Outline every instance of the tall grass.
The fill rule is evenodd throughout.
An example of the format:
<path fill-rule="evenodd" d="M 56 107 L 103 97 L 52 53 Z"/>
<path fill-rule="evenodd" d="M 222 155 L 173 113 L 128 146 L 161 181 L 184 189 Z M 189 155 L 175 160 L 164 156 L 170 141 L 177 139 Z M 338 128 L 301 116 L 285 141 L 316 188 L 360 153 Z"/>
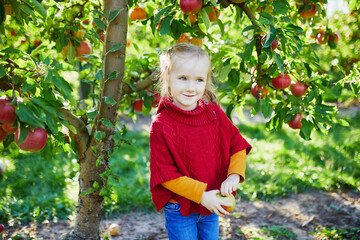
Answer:
<path fill-rule="evenodd" d="M 340 189 L 350 189 L 354 191 L 360 191 L 360 158 L 360 113 L 353 118 L 349 120 L 351 127 L 336 126 L 326 135 L 318 133 L 313 133 L 311 141 L 304 141 L 298 136 L 298 132 L 286 127 L 278 132 L 267 132 L 264 125 L 247 123 L 239 125 L 240 130 L 243 135 L 252 144 L 253 149 L 248 157 L 245 183 L 241 184 L 238 191 L 241 197 L 253 200 L 269 200 L 285 196 L 290 193 L 304 192 L 313 189 L 331 191 Z M 33 221 L 41 221 L 54 218 L 65 218 L 74 213 L 77 200 L 78 188 L 78 165 L 73 155 L 62 153 L 47 160 L 37 153 L 21 153 L 14 147 L 10 149 L 0 149 L 0 159 L 5 160 L 7 170 L 4 177 L 0 181 L 0 222 L 11 223 Z M 149 188 L 149 137 L 147 132 L 130 132 L 126 135 L 132 145 L 125 144 L 115 151 L 110 161 L 110 165 L 114 175 L 109 181 L 112 186 L 112 196 L 104 200 L 104 213 L 109 217 L 135 209 L 143 211 L 154 210 L 150 197 Z"/>

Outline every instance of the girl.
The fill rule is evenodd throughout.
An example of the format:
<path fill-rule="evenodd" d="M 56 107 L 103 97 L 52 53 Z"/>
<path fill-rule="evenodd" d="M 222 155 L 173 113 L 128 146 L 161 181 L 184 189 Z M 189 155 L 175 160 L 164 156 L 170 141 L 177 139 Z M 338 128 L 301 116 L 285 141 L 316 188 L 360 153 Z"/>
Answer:
<path fill-rule="evenodd" d="M 161 77 L 160 81 L 162 97 L 150 131 L 150 190 L 152 194 L 152 199 L 158 211 L 164 207 L 166 227 L 168 232 L 169 239 L 190 240 L 200 239 L 207 240 L 217 240 L 219 232 L 219 221 L 218 217 L 230 214 L 222 206 L 231 206 L 216 196 L 217 192 L 223 195 L 236 194 L 238 183 L 245 180 L 245 165 L 246 155 L 252 150 L 250 146 L 216 103 L 215 95 L 210 91 L 212 84 L 210 73 L 211 69 L 209 55 L 201 48 L 192 44 L 182 43 L 172 47 L 160 58 L 161 72 Z"/>

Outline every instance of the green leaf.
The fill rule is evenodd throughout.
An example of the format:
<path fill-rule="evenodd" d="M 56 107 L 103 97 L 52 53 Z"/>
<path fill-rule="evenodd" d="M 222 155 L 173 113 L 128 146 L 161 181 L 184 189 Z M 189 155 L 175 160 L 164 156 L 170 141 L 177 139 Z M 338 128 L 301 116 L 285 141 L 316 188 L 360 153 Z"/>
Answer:
<path fill-rule="evenodd" d="M 236 88 L 240 81 L 240 72 L 234 69 L 231 69 L 231 70 L 228 75 L 228 82 L 231 87 Z"/>
<path fill-rule="evenodd" d="M 99 115 L 98 111 L 96 110 L 92 110 L 94 111 L 90 111 L 86 113 L 86 114 L 89 119 L 93 119 Z"/>
<path fill-rule="evenodd" d="M 107 134 L 103 131 L 96 131 L 94 135 L 95 138 L 98 142 L 102 140 L 106 135 Z"/>
<path fill-rule="evenodd" d="M 120 43 L 118 44 L 117 44 L 111 47 L 109 51 L 110 52 L 114 52 L 120 50 L 124 45 Z"/>
<path fill-rule="evenodd" d="M 172 17 L 167 17 L 163 19 L 162 20 L 161 22 L 160 35 L 165 35 L 170 33 L 171 29 L 171 27 Z"/>
<path fill-rule="evenodd" d="M 251 114 L 255 115 L 260 111 L 261 107 L 261 102 L 259 98 L 257 101 L 258 102 L 256 102 L 251 110 Z"/>
<path fill-rule="evenodd" d="M 36 0 L 24 0 L 24 2 L 25 2 L 32 7 L 35 11 L 39 13 L 42 18 L 45 19 L 47 15 L 46 9 L 41 5 L 41 3 Z"/>
<path fill-rule="evenodd" d="M 206 8 L 202 8 L 200 12 L 200 14 L 202 18 L 203 23 L 205 24 L 206 29 L 207 31 L 210 27 L 210 22 L 209 17 L 207 13 Z"/>
<path fill-rule="evenodd" d="M 28 127 L 27 128 L 25 124 L 21 123 L 20 126 L 19 128 L 18 126 L 18 141 L 17 145 L 19 145 L 19 146 L 24 142 L 27 137 L 29 132 L 29 128 Z"/>
<path fill-rule="evenodd" d="M 99 187 L 99 183 L 96 181 L 94 181 L 93 186 L 96 191 Z"/>
<path fill-rule="evenodd" d="M 113 98 L 106 96 L 105 97 L 105 103 L 110 105 L 113 106 L 117 103 Z"/>
<path fill-rule="evenodd" d="M 228 75 L 232 69 L 232 65 L 230 64 L 226 65 L 221 69 L 219 76 L 220 80 L 225 80 Z"/>
<path fill-rule="evenodd" d="M 267 118 L 271 116 L 272 112 L 272 106 L 269 99 L 267 98 L 265 98 L 262 102 L 262 104 L 261 109 L 264 117 Z"/>
<path fill-rule="evenodd" d="M 283 61 L 281 57 L 278 53 L 274 52 L 274 56 L 276 64 L 280 70 L 283 75 L 284 75 L 284 70 Z"/>
<path fill-rule="evenodd" d="M 57 120 L 53 115 L 47 114 L 46 117 L 46 124 L 54 135 L 56 135 L 59 131 L 58 127 Z"/>
<path fill-rule="evenodd" d="M 312 124 L 307 121 L 307 120 L 303 118 L 301 121 L 302 126 L 300 130 L 300 136 L 306 140 L 310 140 L 312 128 Z"/>
<path fill-rule="evenodd" d="M 255 42 L 255 39 L 254 39 L 251 41 L 247 44 L 246 44 L 244 53 L 243 57 L 244 61 L 246 61 L 250 60 L 250 59 L 252 55 L 253 50 Z"/>
<path fill-rule="evenodd" d="M 100 29 L 105 30 L 106 26 L 105 23 L 98 18 L 94 18 L 94 20 L 93 20 Z"/>
<path fill-rule="evenodd" d="M 96 72 L 94 76 L 96 80 L 101 81 L 103 77 L 103 71 L 102 70 L 98 70 L 100 71 Z"/>
<path fill-rule="evenodd" d="M 0 64 L 0 78 L 4 77 L 6 75 L 5 68 L 4 69 L 3 65 Z"/>
<path fill-rule="evenodd" d="M 113 11 L 113 12 L 110 17 L 109 20 L 110 22 L 116 18 L 120 11 L 118 8 L 117 10 Z"/>
<path fill-rule="evenodd" d="M 111 128 L 115 127 L 114 126 L 111 122 L 111 121 L 105 118 L 102 118 L 101 121 L 104 126 Z"/>
<path fill-rule="evenodd" d="M 274 0 L 273 4 L 274 10 L 275 12 L 279 14 L 286 15 L 290 7 L 289 3 L 287 2 L 289 1 L 283 0 Z"/>
<path fill-rule="evenodd" d="M 81 192 L 80 196 L 84 197 L 85 196 L 94 192 L 96 190 L 93 188 L 89 188 L 88 190 Z"/>
<path fill-rule="evenodd" d="M 29 124 L 30 126 L 35 127 L 40 126 L 43 128 L 45 128 L 43 121 L 39 118 L 36 113 L 38 112 L 36 108 L 29 103 L 19 103 L 17 108 L 16 109 L 16 113 L 21 122 L 24 122 Z"/>

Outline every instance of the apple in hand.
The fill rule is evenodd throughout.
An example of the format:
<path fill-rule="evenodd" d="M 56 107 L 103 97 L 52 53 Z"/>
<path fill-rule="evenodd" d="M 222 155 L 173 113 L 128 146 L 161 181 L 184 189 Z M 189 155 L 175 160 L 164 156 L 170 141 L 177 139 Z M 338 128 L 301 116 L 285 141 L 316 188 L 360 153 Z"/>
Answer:
<path fill-rule="evenodd" d="M 306 84 L 305 83 L 301 83 L 297 82 L 293 84 L 291 84 L 290 89 L 290 90 L 294 96 L 300 96 L 304 95 L 307 91 L 307 87 L 308 88 Z"/>
<path fill-rule="evenodd" d="M 190 14 L 195 14 L 197 13 L 201 10 L 202 6 L 202 0 L 180 0 L 180 7 L 183 12 L 183 13 Z"/>
<path fill-rule="evenodd" d="M 19 146 L 19 148 L 26 151 L 35 152 L 40 151 L 46 144 L 48 137 L 47 133 L 44 128 L 38 127 L 33 131 L 29 128 L 29 132 L 27 137 L 23 143 Z M 16 144 L 18 144 L 19 132 L 18 128 L 15 134 L 15 140 Z"/>
<path fill-rule="evenodd" d="M 301 121 L 303 117 L 302 116 L 300 113 L 297 113 L 293 120 L 289 121 L 288 124 L 292 129 L 301 129 L 302 126 Z"/>
<path fill-rule="evenodd" d="M 289 75 L 287 74 L 283 75 L 281 73 L 278 77 L 274 78 L 273 77 L 271 81 L 274 88 L 279 89 L 283 89 L 289 87 L 291 84 L 291 79 Z"/>
<path fill-rule="evenodd" d="M 16 117 L 15 106 L 9 104 L 10 100 L 8 99 L 0 99 L 0 122 L 3 123 L 12 123 L 15 121 Z"/>
<path fill-rule="evenodd" d="M 216 196 L 224 201 L 228 202 L 229 203 L 233 205 L 231 207 L 227 206 L 223 206 L 222 204 L 222 206 L 227 212 L 231 213 L 235 208 L 236 200 L 235 202 L 235 197 L 231 194 L 228 196 L 223 196 L 219 193 L 217 193 Z"/>
<path fill-rule="evenodd" d="M 112 223 L 109 227 L 109 232 L 111 236 L 114 236 L 119 234 L 119 225 L 115 223 Z"/>

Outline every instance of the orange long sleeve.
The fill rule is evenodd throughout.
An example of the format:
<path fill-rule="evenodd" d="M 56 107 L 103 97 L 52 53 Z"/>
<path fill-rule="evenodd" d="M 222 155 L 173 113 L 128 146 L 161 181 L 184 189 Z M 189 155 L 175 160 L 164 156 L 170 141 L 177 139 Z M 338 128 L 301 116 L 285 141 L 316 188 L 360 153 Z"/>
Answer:
<path fill-rule="evenodd" d="M 162 186 L 175 193 L 199 204 L 202 197 L 202 195 L 206 190 L 207 184 L 191 178 L 184 176 L 162 183 Z M 231 174 L 240 174 L 240 182 L 244 182 L 245 178 L 246 160 L 247 155 L 246 154 L 246 149 L 236 153 L 230 158 L 230 163 L 228 171 L 228 176 Z"/>

